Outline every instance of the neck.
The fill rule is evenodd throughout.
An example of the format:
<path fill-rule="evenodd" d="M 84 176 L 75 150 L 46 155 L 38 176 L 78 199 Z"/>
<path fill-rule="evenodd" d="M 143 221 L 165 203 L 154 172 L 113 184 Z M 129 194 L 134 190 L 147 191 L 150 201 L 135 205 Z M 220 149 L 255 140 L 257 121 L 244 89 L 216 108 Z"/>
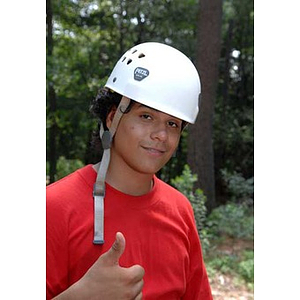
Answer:
<path fill-rule="evenodd" d="M 145 176 L 140 175 L 136 177 L 132 176 L 129 174 L 119 173 L 115 173 L 110 168 L 107 173 L 106 180 L 107 183 L 116 189 L 126 194 L 134 196 L 140 196 L 146 194 L 151 191 L 153 185 L 152 180 L 153 176 Z"/>
<path fill-rule="evenodd" d="M 139 196 L 144 195 L 151 191 L 153 187 L 153 174 L 143 174 L 134 172 L 129 169 L 120 171 L 119 168 L 115 166 L 115 164 L 111 161 L 107 172 L 105 181 L 114 188 L 118 190 L 123 193 L 134 196 Z M 97 172 L 100 164 L 100 163 L 94 165 L 94 168 Z"/>

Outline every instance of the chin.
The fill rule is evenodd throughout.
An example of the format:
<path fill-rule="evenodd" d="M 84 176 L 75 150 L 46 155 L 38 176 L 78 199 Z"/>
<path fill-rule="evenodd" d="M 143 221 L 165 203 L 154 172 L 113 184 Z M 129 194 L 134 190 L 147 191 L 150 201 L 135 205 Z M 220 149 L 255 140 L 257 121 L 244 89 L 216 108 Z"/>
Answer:
<path fill-rule="evenodd" d="M 153 164 L 149 166 L 141 166 L 140 169 L 142 173 L 147 174 L 153 174 L 153 175 L 160 171 L 163 167 L 166 164 L 154 165 Z"/>
<path fill-rule="evenodd" d="M 157 165 L 154 163 L 147 163 L 143 162 L 135 165 L 131 165 L 131 168 L 137 172 L 146 175 L 153 175 L 157 173 L 163 166 L 164 165 L 160 165 L 162 164 Z"/>

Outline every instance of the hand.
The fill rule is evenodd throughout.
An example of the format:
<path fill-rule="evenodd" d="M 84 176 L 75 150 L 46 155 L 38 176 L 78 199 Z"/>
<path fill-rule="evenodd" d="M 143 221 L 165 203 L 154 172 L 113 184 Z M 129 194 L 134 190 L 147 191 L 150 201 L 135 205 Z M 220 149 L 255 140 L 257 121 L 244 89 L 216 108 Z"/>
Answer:
<path fill-rule="evenodd" d="M 118 232 L 116 235 L 116 239 L 110 250 L 100 256 L 98 259 L 93 265 L 79 281 L 69 288 L 71 293 L 70 295 L 67 290 L 56 298 L 59 299 L 79 299 L 120 300 L 124 299 L 133 300 L 142 300 L 142 294 L 144 270 L 140 265 L 134 265 L 128 268 L 120 267 L 119 260 L 125 249 L 125 239 L 122 233 Z M 66 297 L 61 297 L 64 293 Z"/>

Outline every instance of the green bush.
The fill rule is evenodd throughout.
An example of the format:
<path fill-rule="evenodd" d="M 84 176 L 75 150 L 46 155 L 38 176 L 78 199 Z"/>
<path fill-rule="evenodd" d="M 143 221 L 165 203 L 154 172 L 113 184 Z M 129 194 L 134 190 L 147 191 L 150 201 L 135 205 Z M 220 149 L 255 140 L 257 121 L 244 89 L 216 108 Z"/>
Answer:
<path fill-rule="evenodd" d="M 210 267 L 211 268 L 220 272 L 224 274 L 234 274 L 238 264 L 238 256 L 236 255 L 220 255 L 210 259 L 208 264 Z"/>
<path fill-rule="evenodd" d="M 222 177 L 225 183 L 230 196 L 230 199 L 232 202 L 243 203 L 250 205 L 254 204 L 253 203 L 254 185 L 254 178 L 252 177 L 248 179 L 245 179 L 239 172 L 238 174 L 235 170 L 233 173 L 230 172 L 226 169 L 222 169 L 221 172 Z"/>
<path fill-rule="evenodd" d="M 171 184 L 188 198 L 193 208 L 195 217 L 198 233 L 200 237 L 203 251 L 205 252 L 208 250 L 210 243 L 209 245 L 208 233 L 205 227 L 206 220 L 207 216 L 207 210 L 205 205 L 206 197 L 201 189 L 196 189 L 194 192 L 194 184 L 197 180 L 197 175 L 192 173 L 189 166 L 185 164 L 182 174 L 174 179 L 171 179 Z"/>
<path fill-rule="evenodd" d="M 254 239 L 254 223 L 253 210 L 244 204 L 228 203 L 228 204 L 220 206 L 212 211 L 207 220 L 207 225 L 209 228 L 209 232 L 213 237 L 228 236 L 233 238 Z"/>
<path fill-rule="evenodd" d="M 77 159 L 71 159 L 73 160 L 67 159 L 63 156 L 60 156 L 57 162 L 57 180 L 64 177 L 69 174 L 80 168 L 84 166 L 83 162 L 81 160 Z"/>
<path fill-rule="evenodd" d="M 64 177 L 78 169 L 84 166 L 83 162 L 81 160 L 77 159 L 67 159 L 63 156 L 60 156 L 56 164 L 57 171 L 55 176 L 55 180 L 58 180 Z M 49 164 L 47 161 L 46 166 L 46 170 L 48 176 L 49 173 Z"/>
<path fill-rule="evenodd" d="M 239 254 L 219 254 L 214 256 L 207 260 L 206 264 L 209 275 L 219 272 L 223 274 L 229 274 L 234 276 L 250 284 L 254 284 L 254 253 L 251 249 L 251 251 L 245 251 Z"/>
<path fill-rule="evenodd" d="M 246 260 L 242 260 L 238 265 L 238 272 L 243 278 L 246 282 L 250 282 L 253 283 L 254 281 L 254 259 L 253 257 Z"/>

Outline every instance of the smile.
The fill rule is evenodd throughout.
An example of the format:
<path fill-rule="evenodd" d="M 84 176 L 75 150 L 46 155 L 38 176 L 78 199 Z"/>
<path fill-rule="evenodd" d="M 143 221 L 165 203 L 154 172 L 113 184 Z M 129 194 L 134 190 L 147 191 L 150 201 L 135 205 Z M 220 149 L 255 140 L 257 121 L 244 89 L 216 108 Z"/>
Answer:
<path fill-rule="evenodd" d="M 155 148 L 147 147 L 141 147 L 144 149 L 149 153 L 155 155 L 161 155 L 165 153 L 167 151 Z"/>

